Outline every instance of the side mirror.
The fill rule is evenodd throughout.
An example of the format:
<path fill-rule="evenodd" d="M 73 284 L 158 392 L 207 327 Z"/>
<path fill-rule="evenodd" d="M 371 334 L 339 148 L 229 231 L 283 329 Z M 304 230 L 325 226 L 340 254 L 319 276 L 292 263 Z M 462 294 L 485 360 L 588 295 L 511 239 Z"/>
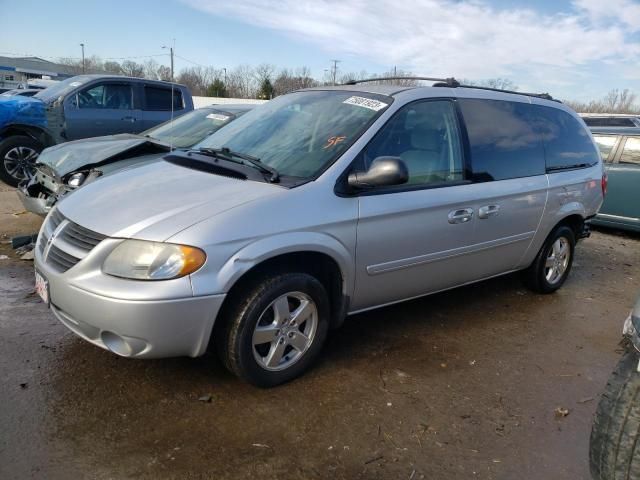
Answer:
<path fill-rule="evenodd" d="M 366 172 L 354 172 L 349 174 L 348 179 L 348 184 L 351 188 L 358 189 L 365 189 L 374 187 L 398 185 L 406 183 L 409 177 L 407 166 L 399 157 L 387 156 L 382 156 L 374 159 Z"/>

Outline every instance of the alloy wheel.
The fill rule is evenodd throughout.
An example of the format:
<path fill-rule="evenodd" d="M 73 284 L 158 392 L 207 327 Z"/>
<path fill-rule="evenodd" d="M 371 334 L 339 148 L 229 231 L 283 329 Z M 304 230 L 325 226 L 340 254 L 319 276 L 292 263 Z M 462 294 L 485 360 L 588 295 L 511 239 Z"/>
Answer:
<path fill-rule="evenodd" d="M 252 346 L 254 357 L 260 366 L 266 370 L 273 371 L 282 371 L 300 360 L 313 343 L 318 325 L 318 310 L 316 304 L 307 294 L 300 292 L 290 292 L 276 298 L 262 313 L 256 325 L 252 338 Z"/>
<path fill-rule="evenodd" d="M 561 236 L 554 242 L 545 262 L 545 277 L 548 283 L 552 285 L 555 284 L 561 280 L 568 267 L 571 253 L 571 249 L 570 244 L 567 238 Z"/>
<path fill-rule="evenodd" d="M 35 160 L 38 156 L 38 152 L 33 148 L 21 146 L 17 146 L 7 151 L 3 160 L 5 169 L 8 174 L 15 179 L 20 180 L 27 178 L 28 174 L 33 168 Z"/>

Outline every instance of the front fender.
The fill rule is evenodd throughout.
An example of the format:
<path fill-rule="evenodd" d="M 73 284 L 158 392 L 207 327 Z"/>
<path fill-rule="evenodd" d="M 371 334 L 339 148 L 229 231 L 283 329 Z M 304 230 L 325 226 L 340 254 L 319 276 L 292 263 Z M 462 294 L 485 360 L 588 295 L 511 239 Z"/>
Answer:
<path fill-rule="evenodd" d="M 257 240 L 245 246 L 239 250 L 219 266 L 213 264 L 202 273 L 198 272 L 192 276 L 192 283 L 194 295 L 204 295 L 216 293 L 227 293 L 240 278 L 254 267 L 269 259 L 289 253 L 312 252 L 326 254 L 334 260 L 340 269 L 343 278 L 342 293 L 346 296 L 351 296 L 354 286 L 354 273 L 355 263 L 348 249 L 336 238 L 323 233 L 313 232 L 288 232 Z"/>

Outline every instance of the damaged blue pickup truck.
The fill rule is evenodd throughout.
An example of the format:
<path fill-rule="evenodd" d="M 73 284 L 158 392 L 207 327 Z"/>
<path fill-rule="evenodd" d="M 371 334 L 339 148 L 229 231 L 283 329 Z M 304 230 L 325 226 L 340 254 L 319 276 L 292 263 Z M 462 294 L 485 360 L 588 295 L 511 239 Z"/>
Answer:
<path fill-rule="evenodd" d="M 47 88 L 30 98 L 13 96 L 0 100 L 0 180 L 14 187 L 28 175 L 38 155 L 44 148 L 71 140 L 123 133 L 139 133 L 161 123 L 193 110 L 193 101 L 189 90 L 184 86 L 167 82 L 128 77 L 104 75 L 81 75 L 67 79 Z"/>

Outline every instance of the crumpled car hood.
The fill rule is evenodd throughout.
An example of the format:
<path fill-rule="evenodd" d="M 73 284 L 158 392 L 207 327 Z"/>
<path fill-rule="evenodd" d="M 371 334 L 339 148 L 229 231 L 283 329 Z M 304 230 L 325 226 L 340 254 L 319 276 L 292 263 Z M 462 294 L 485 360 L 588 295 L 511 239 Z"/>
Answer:
<path fill-rule="evenodd" d="M 148 145 L 156 152 L 163 150 L 170 151 L 170 147 L 161 141 L 135 134 L 119 134 L 78 140 L 64 143 L 47 148 L 38 157 L 38 164 L 46 165 L 52 173 L 60 178 L 69 173 L 82 168 L 106 163 L 110 160 L 117 161 L 130 156 L 136 156 L 154 152 L 144 152 L 144 146 Z M 128 151 L 132 155 L 125 155 Z"/>
<path fill-rule="evenodd" d="M 254 181 L 237 179 L 199 171 L 175 165 L 164 160 L 137 168 L 118 172 L 77 190 L 62 199 L 57 207 L 64 216 L 81 226 L 110 237 L 133 238 L 156 241 L 164 241 L 179 232 L 199 222 L 241 205 L 282 192 L 283 187 Z"/>
<path fill-rule="evenodd" d="M 47 127 L 47 122 L 45 110 L 46 106 L 40 99 L 21 96 L 11 96 L 0 99 L 0 126 L 14 123 L 18 123 L 43 127 Z"/>

